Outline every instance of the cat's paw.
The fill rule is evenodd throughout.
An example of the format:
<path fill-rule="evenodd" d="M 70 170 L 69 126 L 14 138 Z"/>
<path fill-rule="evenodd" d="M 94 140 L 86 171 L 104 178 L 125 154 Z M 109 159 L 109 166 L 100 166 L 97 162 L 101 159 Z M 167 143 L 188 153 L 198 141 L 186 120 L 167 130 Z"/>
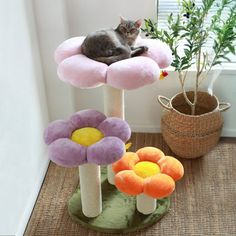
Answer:
<path fill-rule="evenodd" d="M 148 51 L 148 47 L 146 46 L 142 46 L 143 50 L 143 52 L 147 52 Z"/>

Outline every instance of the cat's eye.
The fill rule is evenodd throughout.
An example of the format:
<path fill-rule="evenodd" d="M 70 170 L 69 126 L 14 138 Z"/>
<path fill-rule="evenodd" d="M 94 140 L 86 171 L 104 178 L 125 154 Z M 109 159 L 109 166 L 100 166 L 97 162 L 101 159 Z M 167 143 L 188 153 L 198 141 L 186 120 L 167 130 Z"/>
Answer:
<path fill-rule="evenodd" d="M 120 29 L 122 32 L 127 32 L 127 29 L 125 27 L 121 26 Z"/>
<path fill-rule="evenodd" d="M 136 29 L 132 29 L 131 28 L 130 33 L 135 33 L 136 31 Z"/>

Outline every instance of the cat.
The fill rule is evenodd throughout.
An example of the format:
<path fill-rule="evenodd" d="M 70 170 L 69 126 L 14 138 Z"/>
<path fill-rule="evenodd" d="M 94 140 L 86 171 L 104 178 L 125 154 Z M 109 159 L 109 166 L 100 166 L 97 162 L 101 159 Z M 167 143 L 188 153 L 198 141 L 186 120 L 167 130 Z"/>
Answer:
<path fill-rule="evenodd" d="M 93 32 L 88 34 L 81 46 L 82 53 L 89 58 L 97 61 L 102 62 L 108 65 L 118 61 L 140 55 L 149 49 L 145 46 L 134 47 L 135 40 L 136 40 L 140 32 L 141 23 L 142 23 L 141 19 L 137 20 L 138 21 L 127 20 L 122 17 L 120 19 L 120 23 L 116 29 L 106 29 Z"/>

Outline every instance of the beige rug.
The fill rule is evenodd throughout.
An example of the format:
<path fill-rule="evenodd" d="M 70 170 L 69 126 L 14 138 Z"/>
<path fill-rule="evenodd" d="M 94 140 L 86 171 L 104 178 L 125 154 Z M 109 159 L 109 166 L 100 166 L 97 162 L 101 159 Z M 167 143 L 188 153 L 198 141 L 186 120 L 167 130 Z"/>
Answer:
<path fill-rule="evenodd" d="M 126 234 L 131 236 L 176 236 L 210 236 L 214 235 L 223 236 L 232 236 L 236 235 L 236 139 L 222 139 L 218 146 L 203 158 L 192 160 L 181 159 L 185 169 L 185 176 L 177 185 L 176 190 L 171 198 L 171 207 L 169 213 L 159 222 L 146 230 L 134 233 Z M 95 232 L 84 228 L 71 220 L 67 212 L 67 201 L 76 187 L 78 182 L 78 173 L 76 168 L 70 169 L 59 167 L 51 163 L 37 202 L 30 221 L 26 230 L 25 236 L 37 235 L 41 236 L 101 236 L 112 235 L 116 236 L 121 234 L 108 234 Z M 132 140 L 133 145 L 131 151 L 144 146 L 155 146 L 160 148 L 167 154 L 171 155 L 171 152 L 159 134 L 142 134 L 138 133 L 132 135 Z"/>

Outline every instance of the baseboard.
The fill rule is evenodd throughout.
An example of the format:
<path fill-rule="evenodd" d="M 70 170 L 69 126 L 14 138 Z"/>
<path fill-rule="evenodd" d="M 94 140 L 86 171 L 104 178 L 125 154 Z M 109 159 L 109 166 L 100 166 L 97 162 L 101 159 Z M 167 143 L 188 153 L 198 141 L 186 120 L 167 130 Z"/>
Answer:
<path fill-rule="evenodd" d="M 236 129 L 233 129 L 223 128 L 221 136 L 224 137 L 236 137 Z"/>
<path fill-rule="evenodd" d="M 161 133 L 161 129 L 160 126 L 156 126 L 140 125 L 130 125 L 132 132 L 149 133 Z M 224 137 L 236 137 L 236 129 L 223 128 L 221 136 Z"/>
<path fill-rule="evenodd" d="M 18 228 L 16 231 L 16 235 L 14 236 L 23 236 L 29 220 L 30 218 L 36 202 L 42 185 L 48 168 L 49 162 L 49 158 L 47 161 L 47 158 L 44 164 L 41 169 L 40 173 L 36 182 L 35 183 L 34 189 L 33 189 L 27 205 L 22 215 L 21 222 L 21 224 L 19 224 Z M 47 154 L 48 153 L 44 154 L 47 155 Z"/>
<path fill-rule="evenodd" d="M 139 125 L 130 125 L 132 132 L 148 133 L 161 133 L 161 131 L 160 127 L 156 126 Z"/>

